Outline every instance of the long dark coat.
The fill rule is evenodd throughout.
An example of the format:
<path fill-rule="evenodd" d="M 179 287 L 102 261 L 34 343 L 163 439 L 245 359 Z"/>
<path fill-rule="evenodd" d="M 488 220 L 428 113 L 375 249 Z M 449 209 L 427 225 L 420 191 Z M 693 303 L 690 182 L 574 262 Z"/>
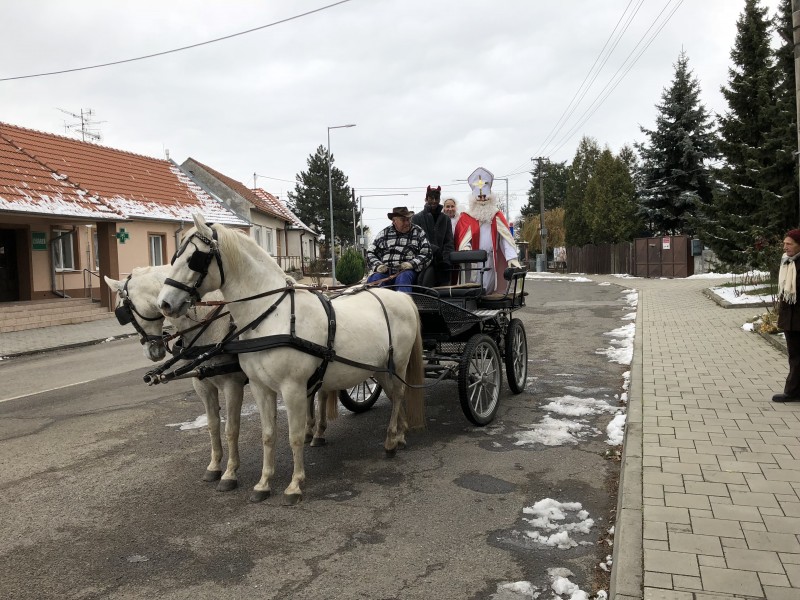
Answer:
<path fill-rule="evenodd" d="M 783 331 L 795 331 L 800 332 L 800 300 L 792 304 L 780 300 L 778 304 L 778 312 L 777 327 Z M 800 259 L 795 265 L 800 269 Z M 796 278 L 796 289 L 799 282 Z M 800 279 L 800 272 L 798 272 L 798 279 Z"/>
<path fill-rule="evenodd" d="M 441 205 L 437 205 L 431 210 L 427 207 L 421 212 L 415 214 L 412 218 L 412 222 L 422 228 L 426 235 L 433 251 L 433 261 L 430 269 L 431 273 L 423 273 L 419 283 L 428 286 L 445 286 L 450 284 L 450 275 L 451 271 L 450 254 L 454 249 L 453 233 L 450 218 L 443 214 Z"/>

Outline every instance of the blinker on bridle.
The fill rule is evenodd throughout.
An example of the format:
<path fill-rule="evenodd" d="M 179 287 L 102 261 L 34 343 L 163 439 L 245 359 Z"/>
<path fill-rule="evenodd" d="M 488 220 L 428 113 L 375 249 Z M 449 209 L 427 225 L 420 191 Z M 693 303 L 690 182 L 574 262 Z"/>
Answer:
<path fill-rule="evenodd" d="M 186 251 L 190 243 L 196 248 L 189 259 L 187 265 L 191 270 L 199 273 L 198 279 L 192 287 L 170 278 L 165 279 L 165 285 L 169 285 L 188 293 L 193 301 L 200 301 L 200 295 L 198 290 L 207 275 L 211 261 L 215 259 L 220 272 L 221 286 L 225 284 L 225 276 L 218 245 L 218 239 L 216 230 L 212 229 L 212 238 L 210 239 L 195 231 L 184 243 L 170 261 L 173 266 L 176 259 Z M 209 247 L 209 251 L 203 253 L 193 242 L 194 237 L 198 239 Z"/>
<path fill-rule="evenodd" d="M 114 313 L 120 325 L 124 326 L 131 323 L 140 337 L 140 343 L 144 344 L 148 342 L 158 342 L 163 343 L 166 334 L 156 335 L 147 334 L 138 322 L 134 315 L 145 321 L 153 321 L 164 320 L 162 313 L 155 317 L 148 317 L 141 314 L 136 308 L 128 292 L 128 284 L 131 278 L 130 274 L 124 284 L 122 290 L 118 291 L 122 304 L 114 309 Z"/>

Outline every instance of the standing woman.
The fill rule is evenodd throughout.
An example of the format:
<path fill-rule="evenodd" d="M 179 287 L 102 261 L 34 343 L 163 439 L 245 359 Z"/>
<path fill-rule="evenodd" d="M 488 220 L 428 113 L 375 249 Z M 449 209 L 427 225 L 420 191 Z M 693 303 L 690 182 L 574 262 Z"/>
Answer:
<path fill-rule="evenodd" d="M 783 247 L 784 253 L 781 259 L 778 288 L 778 317 L 777 324 L 779 329 L 783 330 L 787 344 L 789 367 L 789 373 L 786 380 L 784 392 L 773 396 L 772 400 L 776 402 L 785 402 L 800 401 L 800 307 L 797 302 L 798 282 L 798 274 L 796 262 L 800 255 L 800 229 L 793 229 L 787 233 L 783 241 Z"/>
<path fill-rule="evenodd" d="M 459 219 L 460 214 L 457 210 L 456 200 L 452 198 L 448 198 L 444 200 L 443 207 L 443 211 L 447 217 L 449 217 L 451 222 L 454 241 L 454 248 L 457 249 L 460 241 L 455 239 L 456 225 Z M 454 270 L 451 275 L 451 284 L 456 285 L 458 282 L 459 274 L 457 270 Z"/>

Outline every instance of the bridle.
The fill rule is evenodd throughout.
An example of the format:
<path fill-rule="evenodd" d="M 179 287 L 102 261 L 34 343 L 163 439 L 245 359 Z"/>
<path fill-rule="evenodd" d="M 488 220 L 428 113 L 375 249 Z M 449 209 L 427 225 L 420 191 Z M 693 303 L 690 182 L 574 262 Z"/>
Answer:
<path fill-rule="evenodd" d="M 196 231 L 188 238 L 176 252 L 172 259 L 170 264 L 174 265 L 175 261 L 187 250 L 189 244 L 193 245 L 195 249 L 186 265 L 192 270 L 200 274 L 194 286 L 190 286 L 170 278 L 165 279 L 165 285 L 169 285 L 188 293 L 193 302 L 200 301 L 199 289 L 208 273 L 208 269 L 212 260 L 216 260 L 220 273 L 221 280 L 220 287 L 224 285 L 225 279 L 216 230 L 212 229 L 212 239 L 208 238 Z M 198 239 L 210 248 L 207 252 L 201 251 L 195 243 L 194 238 Z"/>
<path fill-rule="evenodd" d="M 128 284 L 132 277 L 129 275 L 118 294 L 121 300 L 121 304 L 115 308 L 114 313 L 120 325 L 124 326 L 131 323 L 140 337 L 140 343 L 144 345 L 146 343 L 165 344 L 167 334 L 162 332 L 160 335 L 154 335 L 148 334 L 138 322 L 136 316 L 145 321 L 158 321 L 164 319 L 164 315 L 159 313 L 156 317 L 147 317 L 137 310 L 128 292 Z"/>

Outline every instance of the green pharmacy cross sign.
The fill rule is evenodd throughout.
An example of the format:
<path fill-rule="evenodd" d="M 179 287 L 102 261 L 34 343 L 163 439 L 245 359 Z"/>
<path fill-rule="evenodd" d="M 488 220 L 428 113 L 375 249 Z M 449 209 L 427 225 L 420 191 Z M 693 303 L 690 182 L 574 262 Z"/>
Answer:
<path fill-rule="evenodd" d="M 123 228 L 121 228 L 115 235 L 115 236 L 121 244 L 124 244 L 126 241 L 130 236 L 128 232 Z"/>

